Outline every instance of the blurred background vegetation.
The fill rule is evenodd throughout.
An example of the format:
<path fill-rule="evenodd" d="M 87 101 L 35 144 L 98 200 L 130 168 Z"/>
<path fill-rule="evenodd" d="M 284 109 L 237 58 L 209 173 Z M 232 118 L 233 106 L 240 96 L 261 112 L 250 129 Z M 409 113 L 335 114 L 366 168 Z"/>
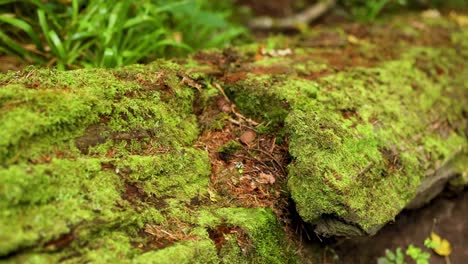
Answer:
<path fill-rule="evenodd" d="M 285 16 L 284 11 L 294 12 L 317 2 L 313 0 L 280 0 L 276 1 L 234 0 L 211 1 L 207 0 L 86 0 L 0 0 L 0 56 L 14 57 L 26 64 L 33 64 L 47 66 L 56 66 L 60 69 L 70 69 L 86 67 L 115 67 L 136 63 L 146 63 L 156 58 L 180 56 L 201 49 L 237 44 L 249 41 L 251 34 L 244 23 L 248 17 L 259 15 L 259 10 L 275 16 L 273 11 L 268 11 L 269 6 L 280 10 Z M 444 6 L 459 8 L 468 6 L 466 0 L 338 0 L 336 8 L 344 11 L 350 19 L 367 22 L 372 21 L 384 13 L 403 8 L 437 8 Z"/>
<path fill-rule="evenodd" d="M 138 1 L 122 0 L 58 0 L 52 1 L 30 0 L 17 1 L 9 0 L 0 0 L 0 52 L 11 55 L 18 56 L 31 63 L 38 64 L 56 65 L 60 68 L 95 67 L 113 67 L 140 62 L 146 62 L 155 58 L 176 56 L 198 49 L 224 46 L 231 43 L 246 33 L 246 28 L 231 22 L 233 6 L 231 1 L 187 0 L 142 0 Z"/>

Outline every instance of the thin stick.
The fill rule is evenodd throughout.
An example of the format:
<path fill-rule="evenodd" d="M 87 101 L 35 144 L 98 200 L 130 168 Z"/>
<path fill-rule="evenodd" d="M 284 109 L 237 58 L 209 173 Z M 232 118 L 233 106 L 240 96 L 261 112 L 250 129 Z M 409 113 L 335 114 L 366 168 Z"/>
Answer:
<path fill-rule="evenodd" d="M 274 157 L 269 153 L 268 152 L 261 149 L 254 149 L 252 150 L 258 151 L 266 155 L 276 163 L 280 168 L 283 173 L 286 174 L 286 172 L 281 163 L 274 158 L 276 157 Z"/>
<path fill-rule="evenodd" d="M 223 96 L 225 100 L 231 104 L 231 112 L 239 118 L 254 126 L 259 126 L 257 125 L 261 124 L 249 118 L 247 118 L 236 110 L 235 107 L 236 107 L 227 96 L 225 93 L 224 89 L 218 84 L 214 82 L 211 84 L 217 89 L 218 89 Z M 238 125 L 240 125 L 240 123 L 238 122 L 234 122 L 232 118 L 230 121 Z"/>
<path fill-rule="evenodd" d="M 272 153 L 276 145 L 275 146 L 276 142 L 276 137 L 274 137 L 273 140 L 272 145 L 269 151 L 271 153 Z"/>
<path fill-rule="evenodd" d="M 282 29 L 293 28 L 299 24 L 307 24 L 323 15 L 324 14 L 335 5 L 336 1 L 334 0 L 324 0 L 313 5 L 301 12 L 288 17 L 282 18 L 274 18 L 266 16 L 255 18 L 250 21 L 249 24 L 250 27 L 256 29 L 268 29 L 277 28 Z"/>

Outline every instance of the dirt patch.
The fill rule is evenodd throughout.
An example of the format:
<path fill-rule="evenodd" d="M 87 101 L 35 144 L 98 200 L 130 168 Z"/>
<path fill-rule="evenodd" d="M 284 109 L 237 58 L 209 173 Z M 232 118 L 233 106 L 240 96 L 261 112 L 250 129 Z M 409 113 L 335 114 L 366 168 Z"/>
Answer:
<path fill-rule="evenodd" d="M 76 239 L 75 235 L 72 231 L 71 233 L 66 234 L 55 240 L 47 242 L 44 247 L 47 250 L 59 250 L 63 248 L 68 245 Z"/>
<path fill-rule="evenodd" d="M 19 58 L 7 55 L 1 55 L 0 58 L 0 73 L 5 73 L 11 70 L 12 71 L 16 71 L 20 70 L 25 66 L 25 62 L 21 61 Z"/>
<path fill-rule="evenodd" d="M 211 187 L 219 193 L 225 194 L 230 203 L 234 202 L 236 205 L 246 207 L 270 207 L 274 208 L 278 201 L 277 199 L 281 200 L 281 194 L 286 178 L 286 174 L 285 167 L 287 163 L 287 148 L 284 144 L 277 146 L 275 136 L 260 134 L 254 138 L 252 137 L 247 140 L 241 136 L 245 135 L 242 127 L 227 121 L 224 125 L 221 131 L 214 131 L 208 130 L 203 133 L 198 143 L 206 148 L 210 156 L 210 160 L 212 168 L 211 181 Z M 230 142 L 241 143 L 243 138 L 244 144 L 238 144 L 239 148 L 230 152 L 219 151 Z M 250 127 L 248 131 L 253 131 Z"/>
<path fill-rule="evenodd" d="M 230 236 L 235 236 L 237 244 L 242 249 L 243 253 L 249 249 L 247 248 L 252 246 L 248 237 L 244 230 L 237 226 L 233 227 L 223 224 L 209 229 L 208 232 L 210 238 L 214 243 L 217 249 L 218 253 L 220 252 L 225 242 L 230 239 Z"/>
<path fill-rule="evenodd" d="M 144 228 L 139 234 L 146 242 L 142 243 L 135 244 L 134 246 L 140 248 L 145 251 L 148 251 L 158 249 L 162 249 L 172 245 L 179 241 L 193 241 L 198 240 L 196 236 L 184 231 L 189 230 L 193 227 L 192 226 L 175 218 L 166 218 L 167 223 L 161 224 L 147 223 Z"/>
<path fill-rule="evenodd" d="M 404 252 L 410 244 L 417 246 L 430 253 L 430 250 L 424 247 L 424 241 L 429 235 L 432 230 L 450 242 L 452 247 L 452 253 L 450 257 L 451 263 L 465 263 L 468 258 L 468 228 L 465 220 L 468 213 L 468 189 L 458 196 L 446 192 L 428 205 L 418 210 L 406 211 L 397 216 L 395 222 L 388 224 L 378 232 L 375 236 L 368 238 L 345 240 L 324 241 L 323 247 L 327 248 L 321 263 L 376 263 L 377 259 L 385 255 L 385 250 L 388 249 L 393 251 L 400 246 Z M 445 264 L 446 260 L 432 252 L 431 255 L 430 263 L 435 264 Z M 314 243 L 319 243 L 315 237 Z"/>
<path fill-rule="evenodd" d="M 156 197 L 152 195 L 148 195 L 144 190 L 143 187 L 139 186 L 138 183 L 134 183 L 126 182 L 124 188 L 121 198 L 134 204 L 136 204 L 140 201 L 152 205 L 155 209 L 161 210 L 167 208 L 169 204 L 165 200 L 172 197 L 166 196 Z"/>
<path fill-rule="evenodd" d="M 200 51 L 193 55 L 193 59 L 197 61 L 202 64 L 209 65 L 218 72 L 222 74 L 229 70 L 233 65 L 241 65 L 253 61 L 253 59 L 249 56 L 241 56 L 239 52 L 234 49 L 230 48 L 226 48 L 220 52 L 206 52 Z M 215 75 L 214 73 L 211 74 Z"/>

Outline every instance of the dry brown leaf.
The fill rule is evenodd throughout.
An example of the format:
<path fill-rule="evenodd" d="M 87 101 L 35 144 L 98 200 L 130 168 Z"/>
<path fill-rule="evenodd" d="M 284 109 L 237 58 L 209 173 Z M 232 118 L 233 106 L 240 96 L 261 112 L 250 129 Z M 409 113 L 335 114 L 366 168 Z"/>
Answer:
<path fill-rule="evenodd" d="M 256 138 L 257 135 L 255 131 L 251 130 L 248 130 L 243 133 L 242 134 L 239 139 L 240 139 L 241 142 L 247 145 L 248 145 L 253 142 Z"/>
<path fill-rule="evenodd" d="M 268 184 L 274 184 L 276 181 L 275 177 L 273 175 L 261 172 L 259 175 L 259 179 L 261 183 Z"/>

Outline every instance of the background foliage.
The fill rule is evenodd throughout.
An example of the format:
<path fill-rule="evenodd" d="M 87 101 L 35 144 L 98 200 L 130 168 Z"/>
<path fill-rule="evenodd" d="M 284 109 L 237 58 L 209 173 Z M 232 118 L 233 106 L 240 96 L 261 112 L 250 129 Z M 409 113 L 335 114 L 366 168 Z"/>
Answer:
<path fill-rule="evenodd" d="M 187 0 L 141 0 L 137 1 L 125 0 L 57 0 L 51 1 L 29 0 L 18 1 L 8 0 L 0 0 L 0 52 L 20 57 L 31 63 L 40 64 L 56 65 L 60 68 L 91 67 L 113 67 L 151 60 L 157 57 L 165 57 L 179 55 L 197 49 L 222 46 L 245 34 L 245 29 L 229 21 L 233 9 L 231 1 Z"/>
<path fill-rule="evenodd" d="M 205 0 L 32 0 L 0 0 L 0 55 L 4 54 L 21 59 L 24 63 L 48 66 L 56 66 L 60 69 L 69 69 L 87 67 L 116 67 L 129 64 L 150 62 L 156 58 L 180 56 L 192 51 L 207 48 L 220 47 L 245 41 L 250 36 L 248 29 L 234 21 L 250 17 L 238 4 L 250 1 L 232 0 L 215 1 Z M 468 7 L 468 0 L 338 0 L 337 9 L 343 8 L 351 19 L 366 22 L 373 21 L 381 15 L 406 8 L 416 8 L 421 9 L 445 7 L 457 8 Z M 312 0 L 290 0 L 289 3 L 302 3 L 301 8 L 316 3 Z"/>

